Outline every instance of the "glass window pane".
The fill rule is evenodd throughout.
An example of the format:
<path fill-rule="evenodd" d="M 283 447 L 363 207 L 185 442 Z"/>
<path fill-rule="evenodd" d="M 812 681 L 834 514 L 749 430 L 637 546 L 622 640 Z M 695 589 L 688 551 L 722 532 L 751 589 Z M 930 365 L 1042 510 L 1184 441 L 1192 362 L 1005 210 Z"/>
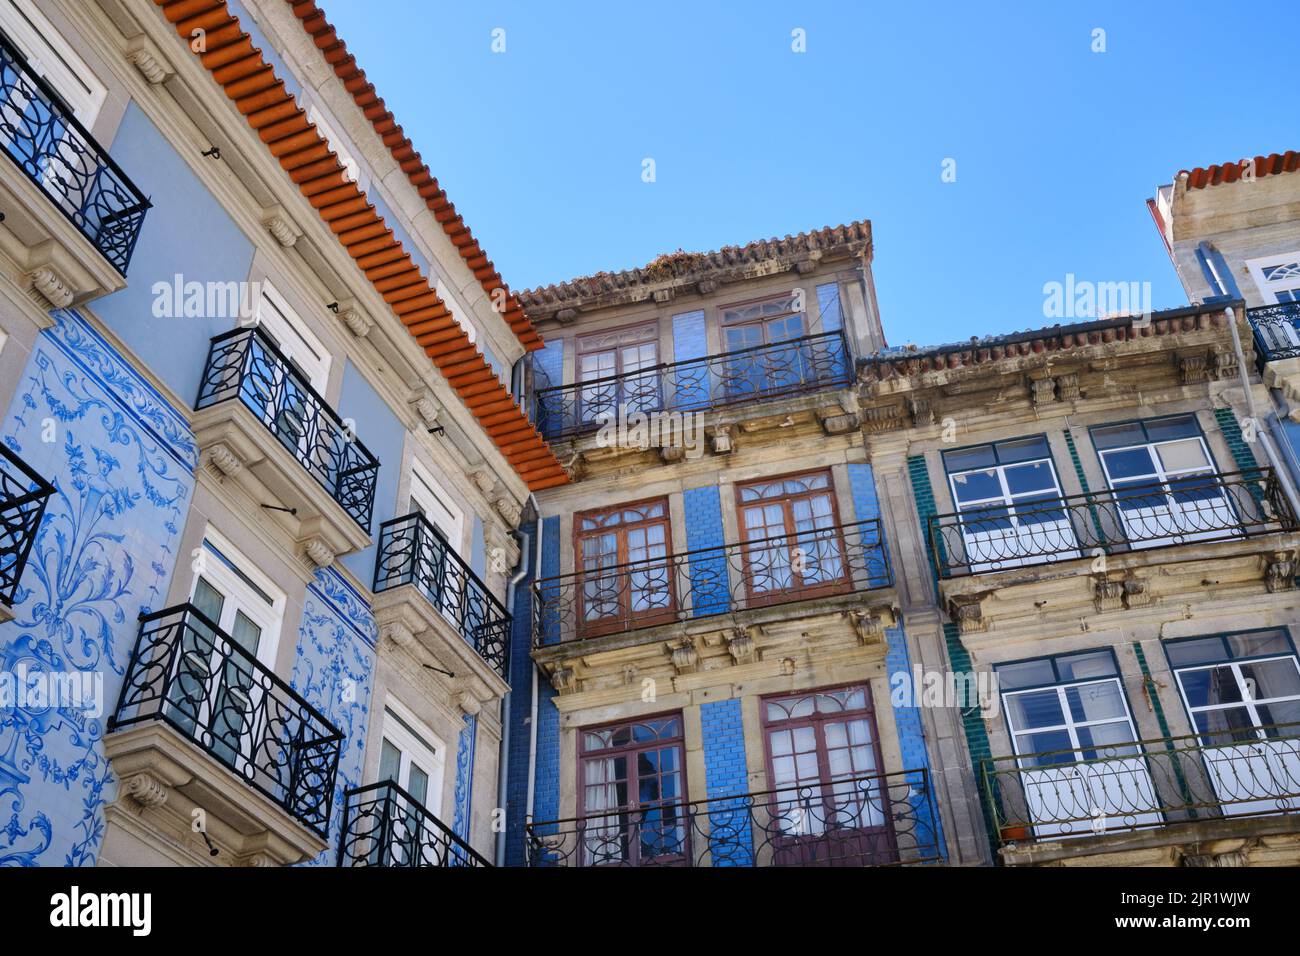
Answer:
<path fill-rule="evenodd" d="M 961 503 L 991 499 L 1002 499 L 1004 495 L 996 471 L 990 470 L 953 475 L 952 481 L 957 501 Z"/>
<path fill-rule="evenodd" d="M 1113 480 L 1142 478 L 1155 481 L 1156 471 L 1150 452 L 1146 447 L 1140 448 L 1106 452 L 1103 457 L 1108 475 Z"/>
<path fill-rule="evenodd" d="M 1067 723 L 1055 688 L 1048 690 L 1013 694 L 1005 697 L 1008 714 L 1013 731 L 1021 731 L 1042 727 L 1059 726 Z"/>
<path fill-rule="evenodd" d="M 382 743 L 379 771 L 379 780 L 397 782 L 399 778 L 401 757 L 400 749 L 385 737 Z"/>
<path fill-rule="evenodd" d="M 409 779 L 406 789 L 422 807 L 427 805 L 429 779 L 427 774 L 413 764 L 409 773 Z"/>
<path fill-rule="evenodd" d="M 1080 722 L 1126 718 L 1126 712 L 1120 689 L 1116 680 L 1108 681 L 1066 688 L 1066 695 L 1072 717 Z"/>
<path fill-rule="evenodd" d="M 1294 658 L 1271 660 L 1240 664 L 1240 671 L 1247 684 L 1250 699 L 1260 701 L 1289 697 L 1300 697 L 1300 674 Z"/>
<path fill-rule="evenodd" d="M 996 464 L 996 456 L 991 445 L 986 445 L 972 448 L 944 452 L 943 457 L 946 471 L 950 473 L 985 467 L 990 467 Z"/>
<path fill-rule="evenodd" d="M 213 624 L 219 624 L 225 597 L 205 578 L 200 576 L 196 582 L 192 603 L 199 611 L 210 619 Z"/>
<path fill-rule="evenodd" d="M 1145 422 L 1146 432 L 1150 441 L 1162 441 L 1170 439 L 1198 436 L 1199 432 L 1194 416 L 1189 415 L 1183 415 Z"/>
<path fill-rule="evenodd" d="M 255 624 L 241 611 L 237 611 L 232 629 L 231 636 L 235 643 L 251 654 L 255 656 L 260 642 L 261 628 Z"/>
<path fill-rule="evenodd" d="M 1244 658 L 1277 654 L 1287 654 L 1292 651 L 1284 633 L 1278 630 L 1244 634 L 1230 635 L 1226 639 L 1233 656 L 1237 658 Z"/>
<path fill-rule="evenodd" d="M 1242 697 L 1239 685 L 1230 667 L 1226 665 L 1180 671 L 1178 675 L 1190 706 L 1194 708 L 1206 706 L 1242 702 Z"/>
<path fill-rule="evenodd" d="M 998 666 L 996 672 L 999 684 L 1003 689 L 1013 689 L 1044 685 L 1054 683 L 1056 678 L 1051 660 L 1046 659 L 1030 661 Z"/>
<path fill-rule="evenodd" d="M 1166 650 L 1170 661 L 1174 666 L 1216 661 L 1225 659 L 1224 641 L 1218 637 L 1190 640 L 1173 641 L 1166 644 Z"/>
<path fill-rule="evenodd" d="M 1007 486 L 1012 495 L 1056 490 L 1056 482 L 1052 467 L 1048 462 L 1036 462 L 1010 466 L 1004 469 Z"/>
<path fill-rule="evenodd" d="M 996 448 L 998 460 L 1003 463 L 1009 463 L 1025 461 L 1033 459 L 1047 459 L 1051 457 L 1047 439 L 1043 436 L 1033 438 L 1016 440 L 999 443 Z"/>
<path fill-rule="evenodd" d="M 1098 651 L 1056 658 L 1061 681 L 1079 680 L 1104 676 L 1116 676 L 1117 672 L 1113 655 L 1107 651 Z"/>
<path fill-rule="evenodd" d="M 1208 468 L 1210 463 L 1203 447 L 1199 439 L 1189 439 L 1183 441 L 1173 442 L 1157 446 L 1156 450 L 1166 472 L 1197 470 Z"/>
<path fill-rule="evenodd" d="M 1139 423 L 1100 427 L 1092 429 L 1091 433 L 1095 447 L 1099 450 L 1137 444 L 1142 444 L 1146 442 L 1146 435 Z"/>

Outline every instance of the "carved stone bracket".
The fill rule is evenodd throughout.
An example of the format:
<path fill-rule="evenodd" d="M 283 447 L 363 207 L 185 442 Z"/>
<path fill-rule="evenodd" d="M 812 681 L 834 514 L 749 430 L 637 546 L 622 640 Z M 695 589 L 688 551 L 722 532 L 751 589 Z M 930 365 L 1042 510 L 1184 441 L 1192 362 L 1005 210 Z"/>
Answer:
<path fill-rule="evenodd" d="M 709 440 L 712 451 L 717 454 L 728 454 L 732 452 L 734 445 L 732 429 L 728 426 L 717 426 L 711 430 Z"/>
<path fill-rule="evenodd" d="M 679 643 L 668 646 L 673 667 L 678 675 L 694 673 L 698 670 L 700 654 L 694 643 L 688 637 Z"/>
<path fill-rule="evenodd" d="M 845 617 L 853 627 L 860 646 L 870 646 L 879 644 L 884 640 L 885 624 L 879 615 L 866 610 L 858 609 L 852 609 L 844 612 Z"/>
<path fill-rule="evenodd" d="M 953 621 L 957 623 L 960 633 L 977 633 L 986 631 L 988 627 L 988 620 L 983 617 L 980 600 L 976 598 L 969 598 L 959 597 L 949 601 L 949 614 Z"/>
<path fill-rule="evenodd" d="M 1276 552 L 1267 559 L 1264 576 L 1266 587 L 1269 592 L 1277 592 L 1294 589 L 1295 585 L 1297 567 L 1294 552 Z"/>
<path fill-rule="evenodd" d="M 839 414 L 821 417 L 821 424 L 826 435 L 830 436 L 849 433 L 858 427 L 859 423 L 858 415 L 853 414 Z"/>
<path fill-rule="evenodd" d="M 363 338 L 367 336 L 374 326 L 374 322 L 366 312 L 355 299 L 349 298 L 337 301 L 337 315 L 353 335 L 359 338 Z"/>
<path fill-rule="evenodd" d="M 1207 355 L 1203 353 L 1178 356 L 1178 365 L 1180 381 L 1184 385 L 1191 385 L 1207 381 L 1210 375 L 1208 367 Z"/>
<path fill-rule="evenodd" d="M 33 289 L 37 292 L 54 308 L 66 308 L 73 303 L 75 296 L 74 290 L 65 278 L 49 266 L 42 266 L 29 273 Z"/>
<path fill-rule="evenodd" d="M 324 540 L 318 537 L 314 537 L 307 540 L 304 545 L 304 554 L 316 568 L 324 569 L 332 565 L 336 557 L 335 553 Z"/>
<path fill-rule="evenodd" d="M 237 454 L 224 442 L 213 443 L 207 452 L 207 459 L 209 464 L 223 476 L 233 478 L 243 469 L 243 462 Z"/>
<path fill-rule="evenodd" d="M 552 685 L 557 692 L 562 695 L 576 692 L 578 688 L 578 682 L 574 669 L 558 664 L 550 675 Z"/>
<path fill-rule="evenodd" d="M 160 85 L 176 72 L 157 48 L 143 33 L 129 40 L 125 55 L 128 61 L 132 63 L 145 79 L 152 85 Z"/>
<path fill-rule="evenodd" d="M 301 238 L 302 232 L 284 210 L 277 206 L 263 212 L 262 223 L 281 246 L 292 247 Z"/>
<path fill-rule="evenodd" d="M 750 632 L 756 628 L 735 628 L 726 639 L 728 653 L 736 665 L 743 665 L 753 663 L 757 660 L 757 651 L 754 638 Z"/>
<path fill-rule="evenodd" d="M 123 790 L 127 797 L 137 805 L 143 808 L 152 808 L 162 806 L 167 800 L 169 789 L 166 783 L 151 773 L 145 772 L 139 772 L 129 777 L 124 781 Z"/>
<path fill-rule="evenodd" d="M 1127 609 L 1134 609 L 1148 606 L 1154 602 L 1154 597 L 1149 590 L 1146 581 L 1129 572 L 1123 579 L 1112 579 L 1102 575 L 1094 576 L 1094 604 L 1098 612 L 1104 612 Z"/>

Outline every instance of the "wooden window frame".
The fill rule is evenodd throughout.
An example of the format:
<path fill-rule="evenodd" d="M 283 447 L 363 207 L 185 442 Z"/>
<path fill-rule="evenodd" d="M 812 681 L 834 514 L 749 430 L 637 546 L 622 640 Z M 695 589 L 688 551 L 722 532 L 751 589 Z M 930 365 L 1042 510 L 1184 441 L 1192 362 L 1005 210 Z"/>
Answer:
<path fill-rule="evenodd" d="M 574 558 L 574 600 L 577 606 L 576 627 L 580 639 L 676 621 L 678 604 L 674 566 L 670 503 L 667 495 L 646 498 L 574 513 L 572 549 Z M 618 532 L 618 556 L 614 568 L 625 568 L 628 563 L 626 530 L 659 525 L 664 527 L 665 573 L 668 589 L 668 604 L 664 607 L 634 613 L 631 608 L 631 588 L 619 585 L 619 614 L 611 618 L 599 618 L 589 621 L 586 616 L 584 587 L 587 572 L 584 566 L 582 546 L 586 539 L 604 534 L 612 530 Z M 592 517 L 662 503 L 663 516 L 619 524 L 613 527 L 581 531 L 582 522 Z M 627 568 L 621 574 L 629 575 L 633 569 Z"/>

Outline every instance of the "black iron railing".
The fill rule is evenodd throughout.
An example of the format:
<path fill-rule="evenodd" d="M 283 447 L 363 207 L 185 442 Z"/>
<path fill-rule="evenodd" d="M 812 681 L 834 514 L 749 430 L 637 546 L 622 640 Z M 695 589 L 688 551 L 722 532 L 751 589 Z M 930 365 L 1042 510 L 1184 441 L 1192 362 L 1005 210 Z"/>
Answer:
<path fill-rule="evenodd" d="M 1247 310 L 1247 317 L 1253 331 L 1258 361 L 1262 365 L 1272 361 L 1300 356 L 1300 302 L 1287 302 Z"/>
<path fill-rule="evenodd" d="M 482 581 L 430 523 L 419 512 L 385 522 L 381 527 L 373 590 L 377 593 L 404 585 L 414 585 L 438 612 L 445 617 L 492 668 L 504 677 L 506 672 L 511 616 Z"/>
<path fill-rule="evenodd" d="M 658 802 L 644 806 L 593 813 L 569 819 L 526 824 L 526 840 L 529 865 L 541 867 L 574 866 L 798 867 L 803 866 L 880 866 L 930 862 L 941 859 L 930 780 L 924 768 L 885 774 L 857 776 L 823 784 L 797 786 L 691 802 Z"/>
<path fill-rule="evenodd" d="M 28 66 L 25 58 L 8 37 L 0 33 L 0 140 L 7 155 L 124 277 L 150 202 L 84 127 L 56 91 Z"/>
<path fill-rule="evenodd" d="M 1082 749 L 982 758 L 980 772 L 1001 842 L 1005 844 L 1149 829 L 1176 823 L 1300 812 L 1300 723 L 1147 740 Z"/>
<path fill-rule="evenodd" d="M 163 721 L 319 835 L 326 837 L 343 735 L 322 714 L 193 606 L 186 604 L 141 617 L 139 637 L 127 669 L 117 708 L 109 722 L 110 732 L 150 721 Z"/>
<path fill-rule="evenodd" d="M 195 406 L 196 410 L 233 399 L 244 404 L 332 497 L 367 533 L 370 527 L 379 463 L 352 431 L 284 355 L 260 326 L 232 330 L 212 339 Z"/>
<path fill-rule="evenodd" d="M 533 640 L 538 646 L 773 605 L 815 600 L 892 586 L 893 581 L 878 519 L 712 547 L 538 580 L 533 584 Z"/>
<path fill-rule="evenodd" d="M 843 332 L 834 331 L 707 357 L 676 362 L 577 383 L 540 388 L 535 392 L 535 418 L 540 432 L 550 440 L 596 431 L 622 409 L 626 412 L 697 412 L 850 384 L 855 371 Z"/>
<path fill-rule="evenodd" d="M 929 522 L 931 549 L 941 577 L 950 578 L 1097 555 L 1262 535 L 1297 529 L 1296 517 L 1272 469 L 1263 467 L 1243 472 L 1202 475 L 1159 483 L 1136 484 L 1107 491 L 1043 499 L 1024 504 L 973 509 L 962 513 L 931 516 Z"/>
<path fill-rule="evenodd" d="M 390 780 L 346 791 L 344 802 L 344 816 L 339 849 L 339 866 L 421 867 L 488 867 L 492 865 L 405 790 Z"/>
<path fill-rule="evenodd" d="M 0 604 L 12 605 L 22 573 L 34 542 L 48 500 L 54 487 L 28 466 L 1 442 L 0 444 Z"/>

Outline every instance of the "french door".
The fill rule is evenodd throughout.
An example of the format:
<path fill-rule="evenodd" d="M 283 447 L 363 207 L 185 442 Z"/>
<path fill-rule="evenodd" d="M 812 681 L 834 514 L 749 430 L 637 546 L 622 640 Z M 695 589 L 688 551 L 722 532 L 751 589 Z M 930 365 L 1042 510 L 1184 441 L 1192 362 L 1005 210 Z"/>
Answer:
<path fill-rule="evenodd" d="M 650 412 L 662 408 L 659 377 L 654 370 L 658 363 L 658 330 L 656 325 L 651 324 L 581 337 L 577 344 L 578 422 L 591 423 L 606 417 L 616 416 L 621 406 L 628 411 Z"/>
<path fill-rule="evenodd" d="M 442 863 L 437 857 L 442 845 L 435 835 L 426 831 L 424 812 L 437 816 L 440 811 L 444 765 L 443 748 L 409 716 L 400 716 L 390 708 L 385 711 L 378 780 L 393 782 L 410 796 L 392 794 L 393 804 L 390 808 L 387 844 L 377 842 L 372 851 L 376 856 L 387 850 L 389 858 L 383 862 L 391 866 L 433 866 Z"/>
<path fill-rule="evenodd" d="M 734 353 L 801 339 L 806 333 L 805 316 L 794 295 L 781 296 L 737 305 L 722 310 L 722 336 L 726 353 Z M 722 364 L 723 392 L 731 399 L 796 389 L 807 378 L 806 357 L 799 345 L 793 344 L 786 348 L 769 348 L 739 356 Z"/>
<path fill-rule="evenodd" d="M 945 454 L 944 459 L 957 512 L 966 559 L 972 573 L 1079 557 L 1078 542 L 1067 511 L 1061 506 L 1062 493 L 1045 438 L 1037 438 L 1003 442 Z"/>
<path fill-rule="evenodd" d="M 579 837 L 583 866 L 614 865 L 631 866 L 688 864 L 690 860 L 681 716 L 671 715 L 601 728 L 587 729 L 580 732 L 579 776 L 579 799 L 582 810 Z"/>
<path fill-rule="evenodd" d="M 755 809 L 767 812 L 774 866 L 862 866 L 896 862 L 898 854 L 891 820 L 870 690 L 865 684 L 852 687 L 767 698 L 762 703 L 770 787 Z"/>
<path fill-rule="evenodd" d="M 1300 809 L 1300 666 L 1294 653 L 1270 657 L 1223 661 L 1207 665 L 1176 668 L 1175 673 L 1186 708 L 1200 738 L 1207 773 L 1225 815 L 1246 815 Z"/>
<path fill-rule="evenodd" d="M 676 603 L 673 567 L 670 558 L 667 500 L 659 499 L 608 510 L 579 514 L 575 520 L 576 561 L 579 573 L 576 585 L 580 610 L 578 629 L 585 635 L 603 633 L 632 625 L 644 626 L 672 619 Z"/>
<path fill-rule="evenodd" d="M 1141 753 L 1119 677 L 1002 693 L 1008 728 L 1018 760 L 1027 809 L 1037 837 L 1089 834 L 1119 827 L 1131 828 L 1160 824 L 1163 819 L 1149 770 Z"/>
<path fill-rule="evenodd" d="M 737 488 L 740 522 L 744 545 L 743 556 L 745 588 L 750 605 L 783 599 L 793 590 L 810 597 L 847 588 L 850 581 L 829 472 L 816 473 L 743 484 Z"/>
<path fill-rule="evenodd" d="M 1114 491 L 1121 524 L 1132 548 L 1141 549 L 1238 533 L 1239 521 L 1216 474 L 1216 469 L 1207 445 L 1191 415 L 1091 430 L 1110 488 Z"/>

